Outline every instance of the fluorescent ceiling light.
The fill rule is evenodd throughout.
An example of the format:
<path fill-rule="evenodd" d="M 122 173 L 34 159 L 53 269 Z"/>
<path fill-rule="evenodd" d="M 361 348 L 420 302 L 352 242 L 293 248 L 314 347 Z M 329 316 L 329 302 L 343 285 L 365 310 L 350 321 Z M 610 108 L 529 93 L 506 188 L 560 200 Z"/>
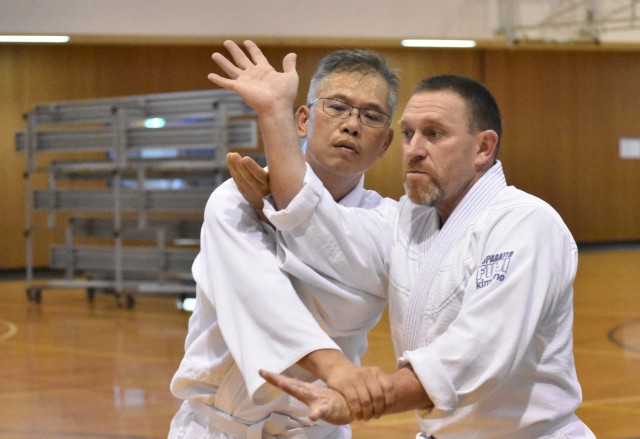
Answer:
<path fill-rule="evenodd" d="M 65 43 L 71 40 L 69 36 L 41 35 L 0 35 L 0 43 Z"/>
<path fill-rule="evenodd" d="M 476 46 L 476 41 L 472 40 L 457 40 L 435 39 L 406 39 L 401 42 L 402 46 L 407 47 L 425 47 L 448 48 L 471 48 Z"/>

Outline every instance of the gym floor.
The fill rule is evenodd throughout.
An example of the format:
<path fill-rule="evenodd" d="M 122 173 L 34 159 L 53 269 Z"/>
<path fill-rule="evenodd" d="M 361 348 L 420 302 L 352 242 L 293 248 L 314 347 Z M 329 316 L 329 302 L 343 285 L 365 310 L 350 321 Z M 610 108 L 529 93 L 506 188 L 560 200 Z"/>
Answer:
<path fill-rule="evenodd" d="M 84 289 L 44 289 L 40 304 L 27 301 L 25 280 L 2 275 L 0 284 L 0 439 L 70 438 L 79 439 L 166 439 L 169 422 L 180 405 L 168 391 L 169 382 L 181 359 L 189 314 L 177 309 L 175 298 L 141 295 L 136 297 L 133 309 L 117 305 L 114 296 L 98 294 L 90 302 Z M 577 413 L 592 429 L 599 439 L 619 439 L 640 438 L 640 268 L 640 247 L 581 249 L 579 270 L 575 286 L 575 318 L 574 335 L 576 364 L 583 391 L 583 404 Z M 414 438 L 418 428 L 411 412 L 353 425 L 354 439 Z M 393 370 L 395 363 L 385 316 L 370 335 L 370 348 L 364 359 L 365 363 L 378 365 L 389 371 Z"/>

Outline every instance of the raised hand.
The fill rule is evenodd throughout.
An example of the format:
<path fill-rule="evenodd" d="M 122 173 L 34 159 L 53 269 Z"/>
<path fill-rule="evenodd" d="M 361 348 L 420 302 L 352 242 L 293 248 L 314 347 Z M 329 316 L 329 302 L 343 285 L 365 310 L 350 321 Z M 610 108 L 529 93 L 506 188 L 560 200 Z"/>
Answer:
<path fill-rule="evenodd" d="M 340 393 L 332 389 L 304 382 L 297 379 L 262 370 L 260 370 L 260 375 L 268 382 L 298 399 L 310 407 L 309 418 L 313 421 L 321 419 L 332 424 L 340 425 L 349 423 L 353 421 L 352 417 L 345 399 Z"/>
<path fill-rule="evenodd" d="M 283 58 L 283 72 L 276 71 L 270 64 L 256 44 L 248 40 L 243 43 L 249 57 L 235 42 L 227 40 L 223 44 L 232 57 L 233 62 L 220 53 L 216 52 L 212 55 L 212 60 L 228 75 L 228 79 L 215 73 L 210 73 L 207 78 L 217 85 L 236 92 L 242 97 L 244 101 L 260 114 L 276 111 L 284 105 L 292 109 L 297 93 L 299 79 L 295 69 L 296 61 L 296 54 L 290 53 Z"/>

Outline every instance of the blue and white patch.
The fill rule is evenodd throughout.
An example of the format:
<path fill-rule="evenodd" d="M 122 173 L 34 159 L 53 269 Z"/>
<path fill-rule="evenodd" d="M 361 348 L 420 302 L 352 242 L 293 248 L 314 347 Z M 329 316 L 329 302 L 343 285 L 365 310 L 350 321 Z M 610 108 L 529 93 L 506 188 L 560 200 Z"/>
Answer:
<path fill-rule="evenodd" d="M 477 272 L 476 285 L 477 289 L 481 289 L 490 285 L 495 281 L 504 281 L 506 277 L 508 269 L 510 265 L 511 259 L 514 253 L 513 251 L 509 251 L 500 253 L 487 255 L 482 260 L 481 264 L 478 268 Z"/>

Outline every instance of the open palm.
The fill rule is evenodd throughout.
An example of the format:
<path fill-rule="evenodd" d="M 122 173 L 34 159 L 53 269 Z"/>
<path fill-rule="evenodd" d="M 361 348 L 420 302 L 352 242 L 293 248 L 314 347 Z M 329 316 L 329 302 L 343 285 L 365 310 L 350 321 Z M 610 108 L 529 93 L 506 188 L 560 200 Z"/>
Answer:
<path fill-rule="evenodd" d="M 253 108 L 260 114 L 268 113 L 272 109 L 277 110 L 281 104 L 292 108 L 297 93 L 299 78 L 295 69 L 296 61 L 296 54 L 290 53 L 283 58 L 283 72 L 276 71 L 255 43 L 248 40 L 243 43 L 249 55 L 249 57 L 235 42 L 227 40 L 224 44 L 233 59 L 233 62 L 223 55 L 216 51 L 212 56 L 212 60 L 228 75 L 228 79 L 215 73 L 210 73 L 207 78 L 217 85 L 236 92 Z"/>

